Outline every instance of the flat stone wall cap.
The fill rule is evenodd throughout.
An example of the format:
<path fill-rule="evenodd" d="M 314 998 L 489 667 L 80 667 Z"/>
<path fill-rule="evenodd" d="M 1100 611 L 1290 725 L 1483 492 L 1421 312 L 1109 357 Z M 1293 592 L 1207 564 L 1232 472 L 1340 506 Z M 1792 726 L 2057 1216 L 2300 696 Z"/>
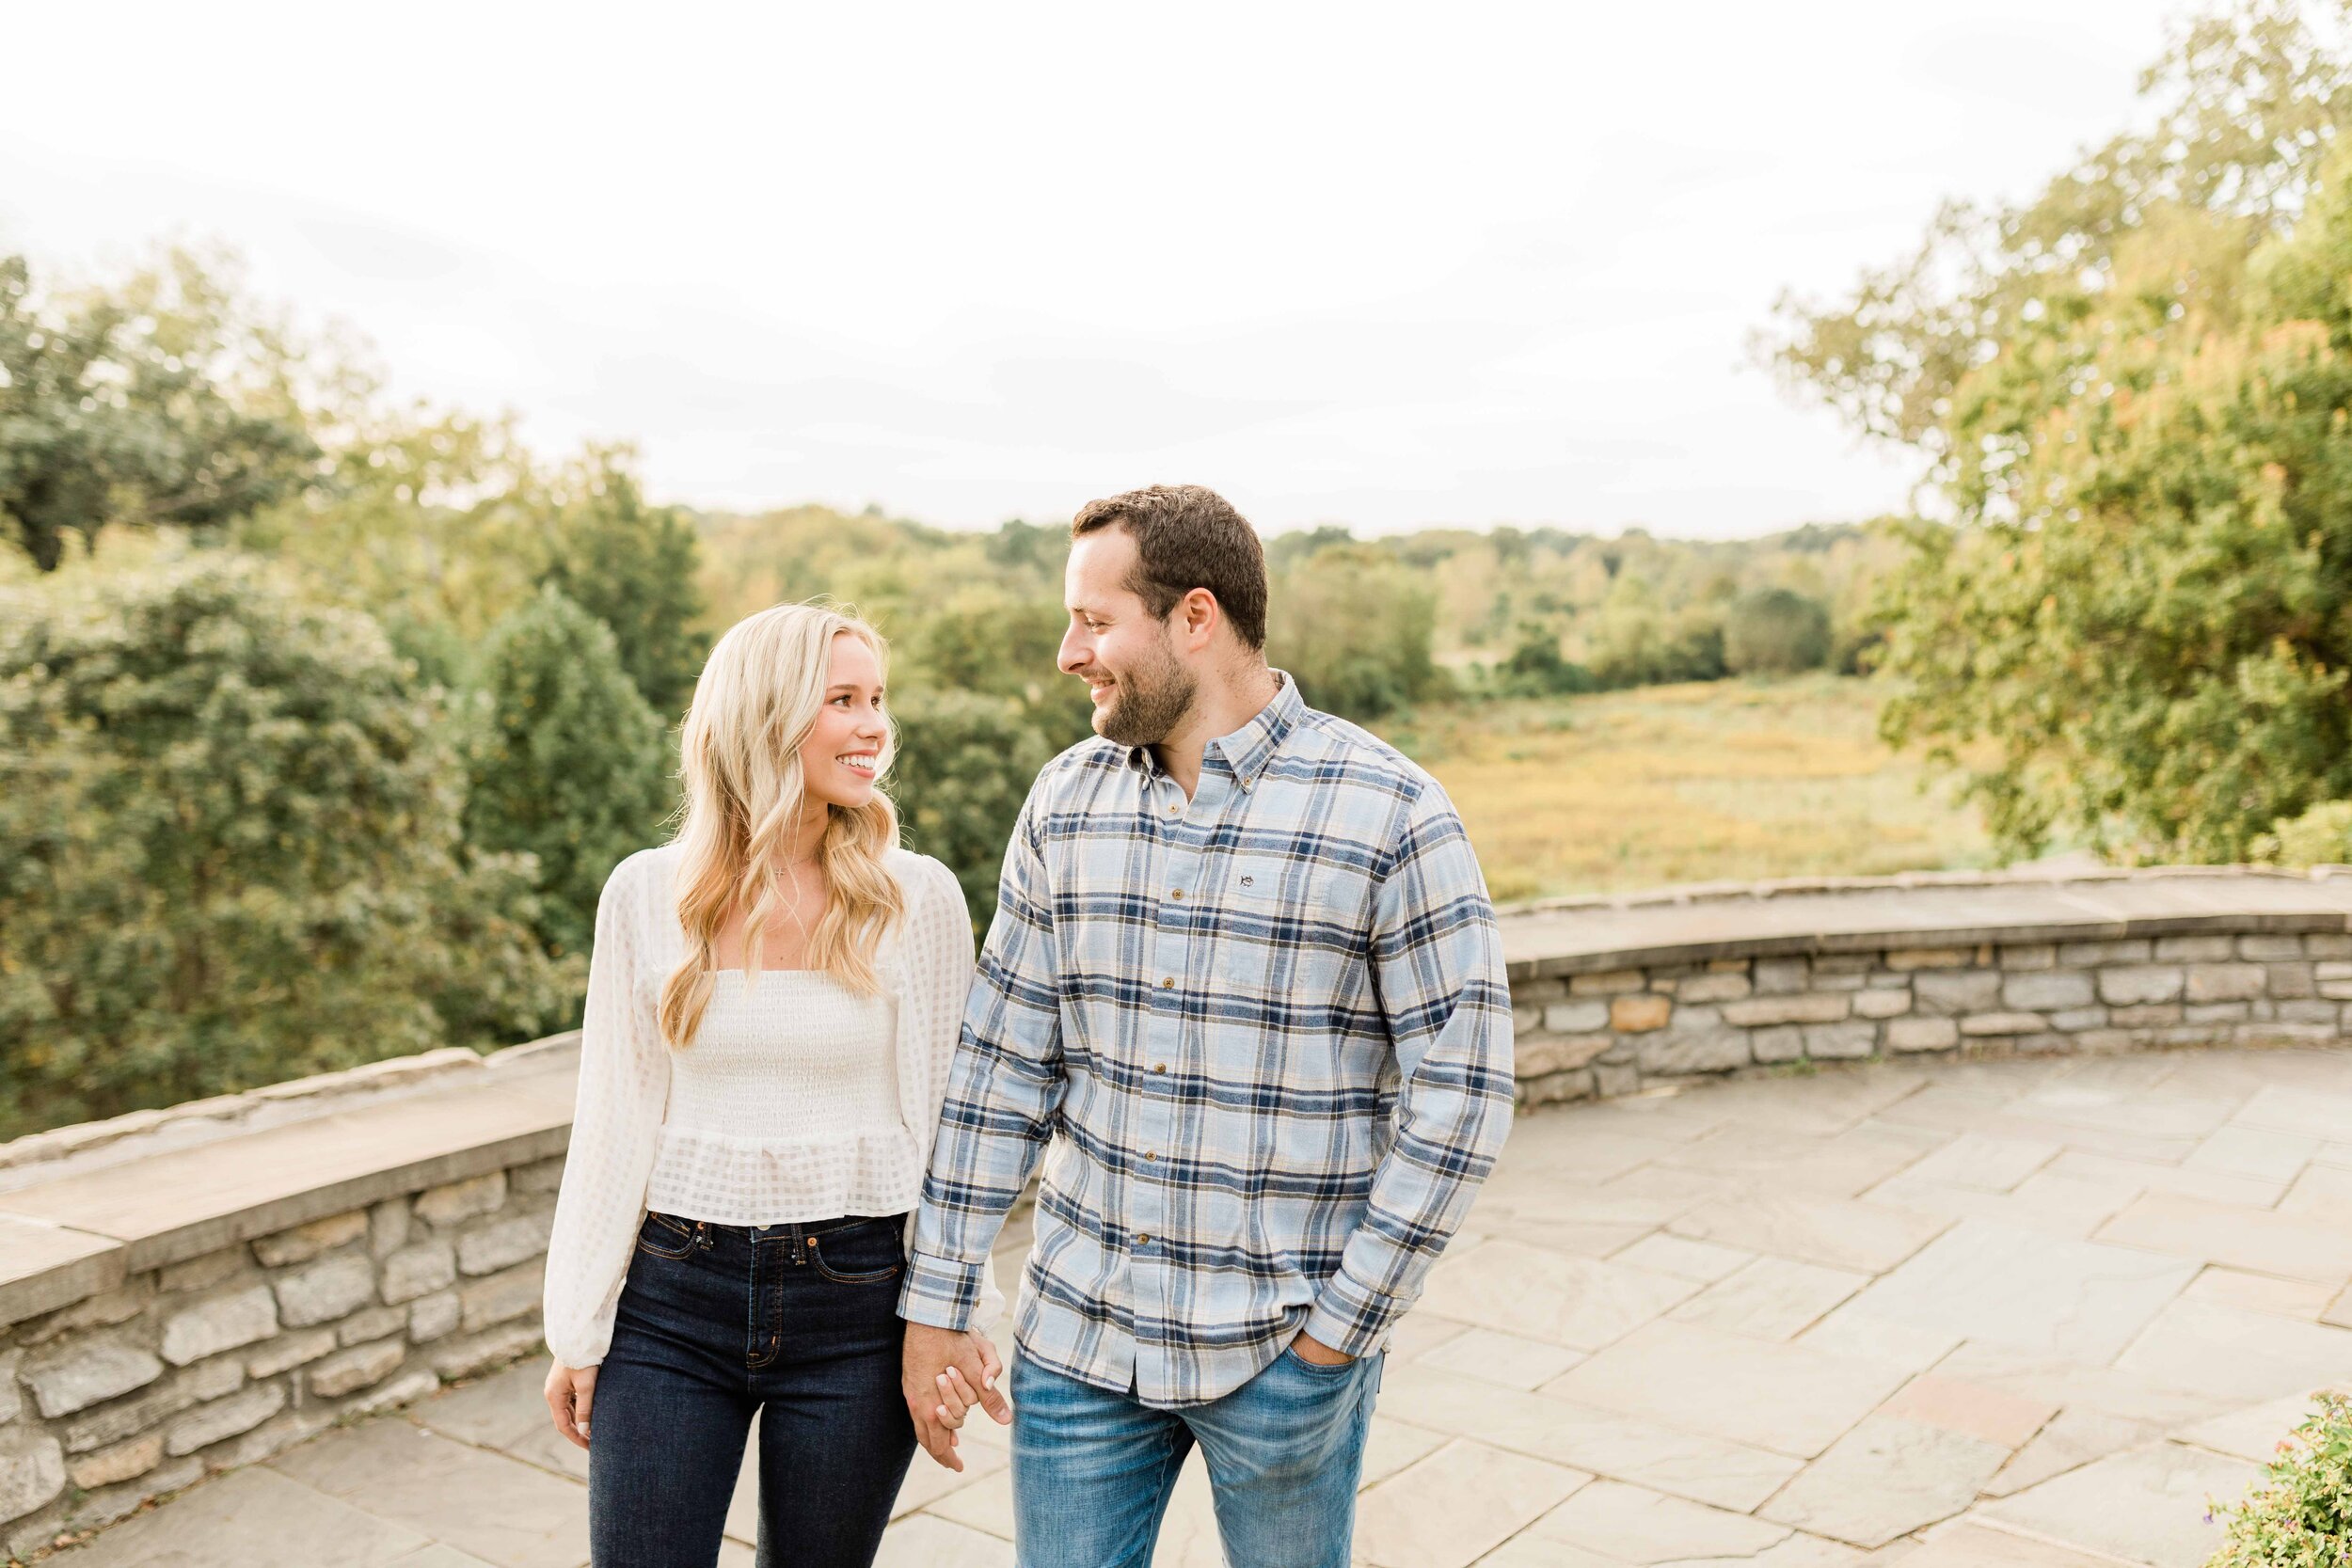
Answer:
<path fill-rule="evenodd" d="M 2208 930 L 2333 931 L 2352 930 L 2352 879 L 2315 879 L 2231 867 L 2169 868 L 2077 880 L 2012 878 L 1938 885 L 1901 885 L 1899 879 L 1829 891 L 1775 892 L 1770 896 L 1646 899 L 1548 908 L 1505 915 L 1500 923 L 1511 979 L 1729 957 L 1849 952 L 1889 946 L 1969 946 L 1988 942 L 2102 940 Z"/>
<path fill-rule="evenodd" d="M 461 1085 L 231 1137 L 0 1195 L 0 1219 L 36 1222 L 120 1243 L 117 1274 L 151 1269 L 405 1192 L 563 1152 L 574 1104 L 570 1074 L 522 1074 L 496 1082 L 476 1075 Z"/>
<path fill-rule="evenodd" d="M 486 1066 L 496 1070 L 552 1070 L 577 1065 L 582 1031 L 574 1030 L 499 1050 L 483 1058 Z"/>
<path fill-rule="evenodd" d="M 49 1223 L 0 1214 L 0 1326 L 10 1324 L 119 1287 L 126 1277 L 125 1248 L 118 1240 Z"/>

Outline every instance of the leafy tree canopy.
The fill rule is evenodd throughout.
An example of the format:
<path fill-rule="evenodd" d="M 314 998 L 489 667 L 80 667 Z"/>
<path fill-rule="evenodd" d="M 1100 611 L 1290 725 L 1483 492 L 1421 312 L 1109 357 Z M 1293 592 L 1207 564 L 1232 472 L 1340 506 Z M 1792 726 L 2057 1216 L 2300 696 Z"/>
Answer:
<path fill-rule="evenodd" d="M 664 721 L 647 705 L 623 666 L 614 635 L 605 624 L 549 585 L 494 627 L 483 656 L 478 723 L 470 749 L 465 823 L 467 841 L 488 853 L 530 853 L 540 869 L 542 893 L 536 929 L 554 955 L 587 953 L 602 882 L 621 858 L 660 841 L 662 821 L 673 806 L 675 765 Z"/>
<path fill-rule="evenodd" d="M 176 250 L 115 289 L 54 293 L 39 288 L 24 256 L 0 256 L 0 524 L 40 571 L 56 570 L 71 536 L 89 541 L 107 524 L 212 531 L 298 490 L 313 476 L 319 452 L 295 401 L 294 355 L 273 325 L 256 319 L 221 266 Z"/>
<path fill-rule="evenodd" d="M 102 578 L 80 572 L 9 592 L 0 606 L 0 1134 L 224 1092 L 453 1042 L 501 1044 L 528 1037 L 564 1009 L 579 969 L 547 959 L 530 933 L 536 911 L 528 860 L 469 854 L 459 836 L 465 776 L 443 713 L 364 616 L 304 604 L 250 562 L 215 557 Z"/>

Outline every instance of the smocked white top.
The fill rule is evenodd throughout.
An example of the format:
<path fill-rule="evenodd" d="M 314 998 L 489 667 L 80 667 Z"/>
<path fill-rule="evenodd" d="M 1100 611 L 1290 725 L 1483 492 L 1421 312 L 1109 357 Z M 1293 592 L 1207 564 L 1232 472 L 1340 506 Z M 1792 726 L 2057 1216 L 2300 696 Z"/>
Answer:
<path fill-rule="evenodd" d="M 647 1207 L 671 1214 L 729 1225 L 778 1224 L 850 1215 L 896 1215 L 910 1212 L 920 1194 L 921 1165 L 914 1136 L 902 1122 L 893 1054 L 894 1010 L 887 997 L 857 995 L 829 974 L 806 970 L 746 973 L 721 970 L 691 1049 L 672 1054 L 669 1100 L 646 1196 Z"/>
<path fill-rule="evenodd" d="M 722 970 L 695 1041 L 682 1052 L 662 1043 L 655 1018 L 661 986 L 686 951 L 673 885 L 682 850 L 667 846 L 632 856 L 612 873 L 600 899 L 591 964 L 574 1125 L 548 1250 L 544 1304 L 547 1343 L 558 1363 L 578 1369 L 600 1364 L 610 1345 L 614 1311 L 646 1209 L 732 1225 L 780 1224 L 857 1214 L 909 1214 L 909 1235 L 975 964 L 969 915 L 953 874 L 937 860 L 894 849 L 885 862 L 905 893 L 907 909 L 876 951 L 884 992 L 863 998 L 825 974 Z M 1003 1309 L 992 1279 L 983 1285 L 982 1323 Z"/>

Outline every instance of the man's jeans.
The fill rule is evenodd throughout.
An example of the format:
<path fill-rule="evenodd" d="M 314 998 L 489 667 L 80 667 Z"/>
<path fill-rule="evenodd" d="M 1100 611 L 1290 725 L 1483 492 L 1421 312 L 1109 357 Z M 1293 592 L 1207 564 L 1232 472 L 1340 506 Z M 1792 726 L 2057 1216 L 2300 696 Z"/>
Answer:
<path fill-rule="evenodd" d="M 1240 1388 L 1209 1403 L 1162 1411 L 1045 1368 L 1016 1353 L 1011 1371 L 1016 1539 L 1020 1568 L 1146 1568 L 1180 1470 L 1196 1441 L 1202 1448 L 1227 1562 L 1233 1568 L 1345 1568 L 1349 1561 L 1356 1491 L 1383 1359 L 1376 1354 L 1341 1367 L 1315 1367 L 1287 1349 Z"/>

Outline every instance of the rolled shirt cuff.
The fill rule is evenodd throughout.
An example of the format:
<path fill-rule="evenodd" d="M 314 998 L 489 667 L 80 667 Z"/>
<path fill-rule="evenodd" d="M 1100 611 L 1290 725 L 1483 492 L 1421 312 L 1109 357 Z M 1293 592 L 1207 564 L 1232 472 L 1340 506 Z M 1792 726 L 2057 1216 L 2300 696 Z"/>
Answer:
<path fill-rule="evenodd" d="M 986 1272 L 986 1262 L 966 1263 L 918 1253 L 912 1256 L 899 1297 L 898 1315 L 908 1322 L 961 1332 L 971 1327 L 979 1307 Z"/>
<path fill-rule="evenodd" d="M 1403 1308 L 1392 1297 L 1375 1293 L 1359 1298 L 1343 1275 L 1336 1275 L 1325 1285 L 1302 1328 L 1305 1333 L 1322 1344 L 1354 1358 L 1377 1352 Z"/>

